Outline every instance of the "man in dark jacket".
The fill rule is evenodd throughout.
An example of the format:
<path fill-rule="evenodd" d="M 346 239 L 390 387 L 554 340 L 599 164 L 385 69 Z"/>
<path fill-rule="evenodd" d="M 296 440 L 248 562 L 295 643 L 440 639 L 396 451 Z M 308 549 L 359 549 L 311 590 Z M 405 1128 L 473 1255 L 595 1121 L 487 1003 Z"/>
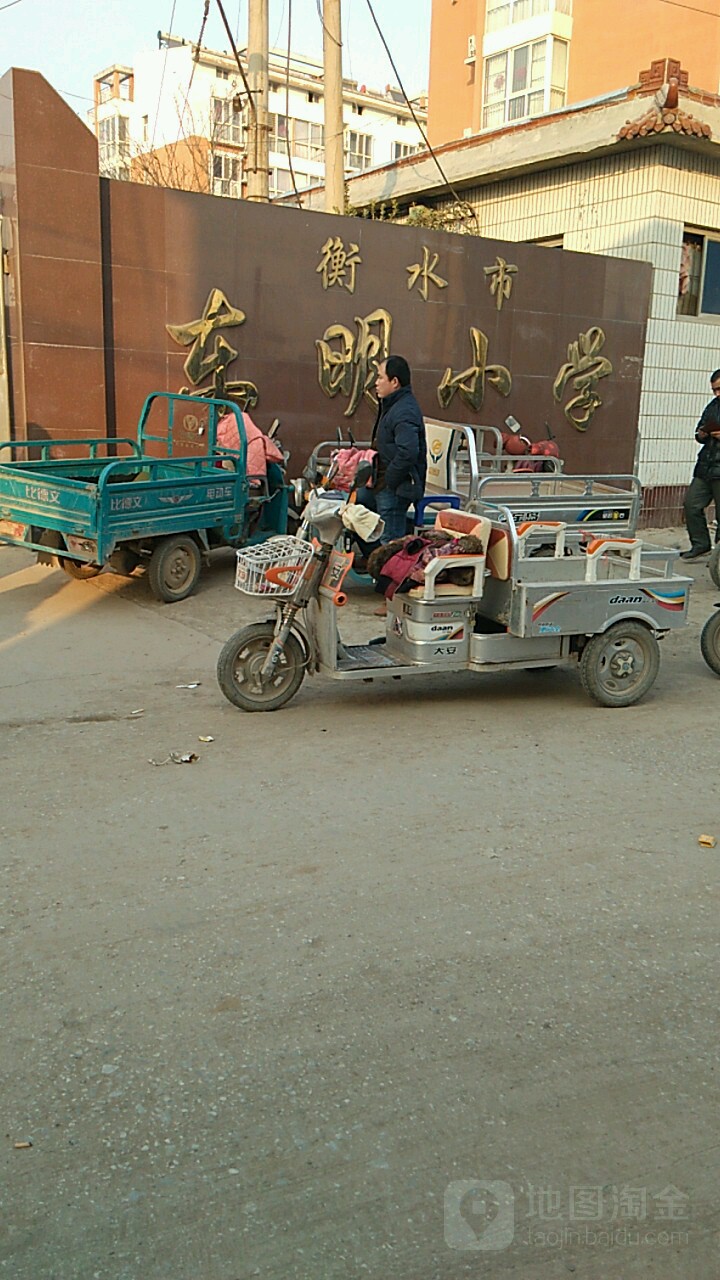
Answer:
<path fill-rule="evenodd" d="M 684 507 L 686 525 L 691 545 L 680 557 L 685 560 L 695 560 L 709 553 L 711 545 L 705 510 L 710 503 L 714 501 L 719 524 L 716 534 L 716 541 L 720 540 L 720 368 L 711 375 L 711 388 L 714 396 L 703 412 L 696 429 L 695 438 L 702 447 L 698 456 L 691 483 L 685 496 Z"/>
<path fill-rule="evenodd" d="M 406 531 L 406 518 L 409 505 L 424 496 L 427 463 L 425 429 L 421 409 L 412 392 L 410 369 L 406 358 L 391 355 L 379 365 L 375 386 L 379 402 L 378 414 L 372 436 L 372 446 L 378 454 L 377 478 L 372 491 L 374 508 L 386 523 L 381 542 L 387 542 L 403 536 Z"/>

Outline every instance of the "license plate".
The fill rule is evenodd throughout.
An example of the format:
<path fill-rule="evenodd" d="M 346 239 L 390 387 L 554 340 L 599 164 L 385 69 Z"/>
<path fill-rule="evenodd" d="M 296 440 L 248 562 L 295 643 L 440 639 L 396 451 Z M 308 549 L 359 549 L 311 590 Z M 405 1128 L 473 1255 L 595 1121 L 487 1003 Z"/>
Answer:
<path fill-rule="evenodd" d="M 20 523 L 8 520 L 0 520 L 0 538 L 10 538 L 18 540 L 23 540 L 26 538 L 28 526 Z"/>

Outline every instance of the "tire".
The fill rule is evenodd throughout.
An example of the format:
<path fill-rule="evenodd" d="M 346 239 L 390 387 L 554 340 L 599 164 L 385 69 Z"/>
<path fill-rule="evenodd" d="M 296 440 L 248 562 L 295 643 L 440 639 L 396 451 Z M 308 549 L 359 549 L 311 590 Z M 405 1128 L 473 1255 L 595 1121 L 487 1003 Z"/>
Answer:
<path fill-rule="evenodd" d="M 720 589 L 720 543 L 716 544 L 711 553 L 708 564 L 710 575 L 714 585 Z"/>
<path fill-rule="evenodd" d="M 76 580 L 89 580 L 99 575 L 102 571 L 102 566 L 78 561 L 65 557 L 58 557 L 59 565 L 68 576 Z"/>
<path fill-rule="evenodd" d="M 249 625 L 231 636 L 224 646 L 218 658 L 217 677 L 222 692 L 232 704 L 245 711 L 274 711 L 285 705 L 299 689 L 305 675 L 305 656 L 299 640 L 291 633 L 286 642 L 284 652 L 271 680 L 262 688 L 257 681 L 256 677 L 274 638 L 275 628 L 273 621 Z"/>
<path fill-rule="evenodd" d="M 720 609 L 708 618 L 702 630 L 700 640 L 702 656 L 709 667 L 716 675 L 720 675 Z"/>
<path fill-rule="evenodd" d="M 580 664 L 581 680 L 586 691 L 595 701 L 606 707 L 624 707 L 634 704 L 647 693 L 655 681 L 659 670 L 660 659 L 658 642 L 650 630 L 640 622 L 630 620 L 613 624 L 603 633 L 592 637 L 584 647 Z"/>
<path fill-rule="evenodd" d="M 169 603 L 177 602 L 184 599 L 194 591 L 200 574 L 202 562 L 200 550 L 194 539 L 187 535 L 177 535 L 164 539 L 156 545 L 149 562 L 148 577 L 151 591 L 158 601 Z"/>

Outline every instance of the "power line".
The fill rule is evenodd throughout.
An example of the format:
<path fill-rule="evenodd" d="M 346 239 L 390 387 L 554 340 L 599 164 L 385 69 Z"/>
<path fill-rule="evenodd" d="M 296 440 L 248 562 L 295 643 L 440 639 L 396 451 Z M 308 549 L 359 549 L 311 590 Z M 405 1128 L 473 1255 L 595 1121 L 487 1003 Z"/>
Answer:
<path fill-rule="evenodd" d="M 4 4 L 0 6 L 0 11 L 12 7 L 17 4 L 21 2 L 21 0 L 9 0 L 9 3 Z"/>
<path fill-rule="evenodd" d="M 302 203 L 299 195 L 291 153 L 290 132 L 289 96 L 290 84 L 290 65 L 292 22 L 292 0 L 288 0 L 287 47 L 285 91 L 286 148 L 289 168 L 294 192 L 298 207 L 302 208 Z M 310 133 L 310 127 L 307 132 Z"/>
<path fill-rule="evenodd" d="M 179 114 L 179 128 L 176 142 L 176 146 L 180 141 L 184 124 L 185 111 L 189 109 L 189 100 L 195 72 L 200 56 L 205 26 L 209 15 L 210 0 L 204 0 L 204 7 L 198 39 L 193 57 L 193 64 L 187 90 L 184 95 L 184 104 Z"/>
<path fill-rule="evenodd" d="M 413 105 L 407 95 L 397 68 L 372 6 L 372 0 L 367 0 L 368 8 L 389 60 L 398 85 L 414 121 L 437 168 L 443 180 L 453 195 L 458 206 L 467 210 L 471 216 L 475 226 L 476 234 L 479 234 L 479 226 L 476 212 L 467 201 L 462 200 L 457 191 L 446 175 L 438 158 L 429 141 L 426 133 L 418 118 Z"/>
<path fill-rule="evenodd" d="M 343 32 L 344 38 L 343 42 L 344 48 L 347 54 L 347 64 L 350 79 L 353 80 L 352 65 L 352 56 L 350 40 L 350 25 L 353 12 L 352 3 L 347 6 L 347 20 L 344 25 Z"/>
<path fill-rule="evenodd" d="M 85 101 L 92 102 L 95 100 L 87 95 L 81 95 L 60 89 L 57 91 L 66 97 L 71 97 Z"/>
<path fill-rule="evenodd" d="M 335 35 L 329 31 L 325 24 L 324 20 L 323 11 L 321 7 L 321 0 L 316 0 L 317 9 L 320 22 L 324 32 L 334 43 L 340 47 L 342 47 L 342 41 L 337 39 Z"/>
<path fill-rule="evenodd" d="M 720 17 L 719 13 L 703 9 L 680 2 L 680 0 L 660 0 L 660 2 L 672 5 L 674 7 L 679 7 L 688 11 L 703 14 L 707 16 L 711 16 L 716 18 Z"/>
<path fill-rule="evenodd" d="M 249 104 L 256 121 L 257 119 L 257 107 L 254 97 L 238 52 L 235 40 L 221 0 L 217 0 L 217 5 L 230 42 L 233 55 L 242 79 L 245 90 L 249 100 Z M 209 0 L 206 0 L 206 15 L 209 4 Z"/>
<path fill-rule="evenodd" d="M 156 110 L 150 150 L 154 149 L 155 140 L 161 102 L 169 49 L 169 45 L 166 43 L 165 53 L 158 95 L 158 100 Z M 171 34 L 172 30 L 177 0 L 173 0 L 170 21 L 169 34 Z"/>

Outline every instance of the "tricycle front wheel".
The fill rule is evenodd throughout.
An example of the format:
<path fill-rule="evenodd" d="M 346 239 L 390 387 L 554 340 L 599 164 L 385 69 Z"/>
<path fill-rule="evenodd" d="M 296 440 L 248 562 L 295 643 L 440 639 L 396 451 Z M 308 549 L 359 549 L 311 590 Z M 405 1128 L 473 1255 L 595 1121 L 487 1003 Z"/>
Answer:
<path fill-rule="evenodd" d="M 162 602 L 171 603 L 183 600 L 193 592 L 199 578 L 202 562 L 200 548 L 193 538 L 187 535 L 178 535 L 165 538 L 157 544 L 151 556 L 148 569 L 148 577 L 150 588 L 156 599 Z"/>
<path fill-rule="evenodd" d="M 275 637 L 275 628 L 272 622 L 250 624 L 231 636 L 222 649 L 217 663 L 217 679 L 223 694 L 234 705 L 245 711 L 273 711 L 285 705 L 299 689 L 305 674 L 305 658 L 301 644 L 293 634 L 289 635 L 273 675 L 263 684 L 260 679 L 260 672 Z"/>
<path fill-rule="evenodd" d="M 606 631 L 590 638 L 583 651 L 580 666 L 581 679 L 586 692 L 596 701 L 606 707 L 624 707 L 634 704 L 647 693 L 655 681 L 659 670 L 660 658 L 658 642 L 652 632 L 642 623 L 630 620 L 613 624 Z"/>
<path fill-rule="evenodd" d="M 100 565 L 77 561 L 67 557 L 59 557 L 58 560 L 60 566 L 67 575 L 76 580 L 88 580 L 93 578 L 102 572 L 102 566 Z"/>
<path fill-rule="evenodd" d="M 709 667 L 715 674 L 720 675 L 720 609 L 710 616 L 703 627 L 700 640 L 702 656 Z"/>

